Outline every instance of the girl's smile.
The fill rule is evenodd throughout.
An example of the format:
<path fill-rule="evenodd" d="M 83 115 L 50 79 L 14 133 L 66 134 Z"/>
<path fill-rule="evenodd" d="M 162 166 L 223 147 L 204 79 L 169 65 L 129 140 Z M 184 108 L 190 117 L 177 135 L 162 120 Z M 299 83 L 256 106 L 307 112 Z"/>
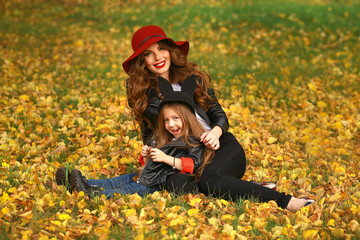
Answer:
<path fill-rule="evenodd" d="M 176 136 L 180 136 L 181 132 L 181 129 L 179 128 L 175 129 L 173 129 L 169 130 L 173 136 L 174 134 L 175 138 Z"/>

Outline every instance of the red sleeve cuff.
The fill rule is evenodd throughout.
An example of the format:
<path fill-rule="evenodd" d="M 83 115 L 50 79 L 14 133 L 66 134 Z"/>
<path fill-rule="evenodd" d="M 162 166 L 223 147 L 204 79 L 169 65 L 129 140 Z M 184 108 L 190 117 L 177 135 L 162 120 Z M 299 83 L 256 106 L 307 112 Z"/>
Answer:
<path fill-rule="evenodd" d="M 144 156 L 140 155 L 139 162 L 141 166 L 145 165 L 145 163 L 143 159 L 143 157 Z"/>
<path fill-rule="evenodd" d="M 192 174 L 194 171 L 194 160 L 192 158 L 188 158 L 183 157 L 179 158 L 182 160 L 182 169 L 181 173 L 188 173 Z"/>

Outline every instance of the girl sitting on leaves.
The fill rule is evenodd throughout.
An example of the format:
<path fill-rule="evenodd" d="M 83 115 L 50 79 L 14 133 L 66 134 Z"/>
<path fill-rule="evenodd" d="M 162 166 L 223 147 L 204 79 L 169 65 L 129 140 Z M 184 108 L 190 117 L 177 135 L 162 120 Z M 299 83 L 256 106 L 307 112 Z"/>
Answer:
<path fill-rule="evenodd" d="M 56 173 L 56 181 L 58 185 L 67 185 L 70 191 L 81 191 L 90 196 L 105 194 L 108 198 L 115 196 L 115 193 L 124 194 L 132 194 L 136 193 L 141 196 L 160 190 L 161 186 L 169 176 L 179 172 L 187 174 L 192 174 L 201 175 L 202 171 L 213 155 L 213 149 L 205 148 L 204 144 L 200 142 L 200 136 L 204 133 L 204 129 L 196 118 L 194 109 L 195 105 L 192 96 L 196 87 L 196 78 L 189 78 L 183 85 L 182 91 L 174 92 L 170 83 L 164 79 L 159 79 L 159 89 L 163 97 L 160 107 L 158 125 L 153 137 L 152 146 L 144 145 L 141 151 L 140 163 L 143 167 L 138 177 L 136 172 L 108 179 L 97 179 L 87 180 L 78 169 L 73 169 L 70 174 L 66 167 L 59 168 Z"/>

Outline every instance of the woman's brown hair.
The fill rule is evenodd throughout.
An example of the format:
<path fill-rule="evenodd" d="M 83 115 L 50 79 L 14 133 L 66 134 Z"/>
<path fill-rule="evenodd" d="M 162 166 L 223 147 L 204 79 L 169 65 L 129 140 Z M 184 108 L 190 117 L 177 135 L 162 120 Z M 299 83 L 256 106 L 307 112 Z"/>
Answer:
<path fill-rule="evenodd" d="M 156 90 L 159 95 L 157 76 L 146 68 L 144 54 L 140 54 L 139 56 L 132 60 L 129 71 L 129 78 L 126 83 L 127 94 L 129 106 L 131 107 L 136 121 L 141 125 L 145 119 L 150 124 L 149 120 L 143 115 L 148 105 L 148 101 L 147 97 L 148 91 L 152 88 Z M 197 87 L 194 93 L 195 102 L 203 107 L 206 112 L 213 100 L 206 90 L 211 87 L 210 84 L 211 80 L 208 74 L 200 70 L 198 65 L 196 63 L 187 61 L 187 56 L 183 54 L 177 46 L 166 40 L 163 40 L 157 43 L 163 48 L 169 50 L 171 57 L 171 63 L 169 76 L 168 80 L 172 83 L 181 83 L 188 77 L 193 74 L 199 77 L 200 81 L 197 83 Z M 155 125 L 150 127 L 155 128 Z"/>
<path fill-rule="evenodd" d="M 205 130 L 201 124 L 196 118 L 194 114 L 190 108 L 186 104 L 174 102 L 175 103 L 167 103 L 163 105 L 161 109 L 159 114 L 158 125 L 154 133 L 154 137 L 157 141 L 157 148 L 160 148 L 171 142 L 174 136 L 165 129 L 164 112 L 165 111 L 170 108 L 174 111 L 179 115 L 183 125 L 181 136 L 189 146 L 194 147 L 200 146 L 193 143 L 190 139 L 190 137 L 195 137 L 198 141 Z M 202 173 L 205 167 L 210 161 L 214 155 L 214 150 L 204 147 L 204 152 L 202 156 L 202 160 L 201 164 L 196 173 L 196 176 L 199 177 Z"/>

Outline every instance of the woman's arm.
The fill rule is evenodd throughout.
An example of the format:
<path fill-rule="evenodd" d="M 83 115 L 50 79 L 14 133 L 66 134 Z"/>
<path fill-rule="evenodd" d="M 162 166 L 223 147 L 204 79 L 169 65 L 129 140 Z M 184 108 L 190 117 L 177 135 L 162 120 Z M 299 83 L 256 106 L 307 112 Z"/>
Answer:
<path fill-rule="evenodd" d="M 229 125 L 227 116 L 215 95 L 215 94 L 213 89 L 209 88 L 207 92 L 212 99 L 213 99 L 212 103 L 208 103 L 210 104 L 210 108 L 208 109 L 206 113 L 208 116 L 211 122 L 211 127 L 214 128 L 215 126 L 219 126 L 222 129 L 221 134 L 222 134 L 228 131 Z"/>
<path fill-rule="evenodd" d="M 219 139 L 223 133 L 227 131 L 229 127 L 228 119 L 223 109 L 219 103 L 216 97 L 213 89 L 209 88 L 207 92 L 209 95 L 213 100 L 210 104 L 210 107 L 206 113 L 210 120 L 212 129 L 209 131 L 203 133 L 200 138 L 201 142 L 203 142 L 206 147 L 215 150 L 219 149 L 220 145 L 220 143 Z"/>
<path fill-rule="evenodd" d="M 149 122 L 148 122 L 144 120 L 142 124 L 141 128 L 143 143 L 147 144 L 151 137 L 153 133 L 154 128 L 158 118 L 159 112 L 160 99 L 158 98 L 156 90 L 152 88 L 152 89 L 148 90 L 147 92 L 148 103 L 147 107 L 143 113 L 145 118 L 149 120 Z"/>
<path fill-rule="evenodd" d="M 200 141 L 204 143 L 205 146 L 214 150 L 215 150 L 219 149 L 220 145 L 220 143 L 219 139 L 221 136 L 223 132 L 222 128 L 218 126 L 215 126 L 209 131 L 203 133 L 200 138 Z"/>

